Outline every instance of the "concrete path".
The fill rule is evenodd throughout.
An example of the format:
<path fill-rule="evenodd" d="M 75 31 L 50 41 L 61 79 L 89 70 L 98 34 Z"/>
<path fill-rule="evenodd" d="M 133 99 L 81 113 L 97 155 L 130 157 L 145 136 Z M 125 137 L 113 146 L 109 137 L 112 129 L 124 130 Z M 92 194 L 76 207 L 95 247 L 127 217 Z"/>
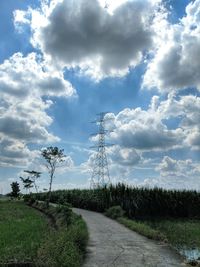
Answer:
<path fill-rule="evenodd" d="M 184 266 L 183 259 L 167 246 L 167 245 L 152 241 L 128 229 L 115 221 L 110 219 L 99 213 L 74 208 L 73 211 L 81 215 L 87 224 L 90 236 L 87 255 L 84 267 L 155 267 L 179 267 Z"/>

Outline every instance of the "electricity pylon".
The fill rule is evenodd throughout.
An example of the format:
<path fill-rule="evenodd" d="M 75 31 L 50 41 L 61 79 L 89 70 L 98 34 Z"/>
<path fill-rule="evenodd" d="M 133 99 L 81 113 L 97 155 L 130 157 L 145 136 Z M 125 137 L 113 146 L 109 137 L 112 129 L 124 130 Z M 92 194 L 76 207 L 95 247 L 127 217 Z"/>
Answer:
<path fill-rule="evenodd" d="M 91 147 L 91 148 L 95 148 L 97 149 L 95 157 L 94 162 L 91 180 L 90 181 L 90 188 L 94 189 L 95 188 L 102 187 L 106 185 L 110 184 L 110 177 L 106 152 L 106 147 L 109 146 L 113 146 L 110 144 L 106 144 L 105 141 L 105 135 L 109 131 L 105 129 L 105 120 L 106 122 L 105 116 L 107 112 L 103 112 L 96 115 L 100 116 L 98 117 L 100 118 L 95 121 L 91 123 L 97 123 L 99 129 L 97 133 L 91 135 L 96 136 L 98 136 L 98 141 L 97 145 Z"/>

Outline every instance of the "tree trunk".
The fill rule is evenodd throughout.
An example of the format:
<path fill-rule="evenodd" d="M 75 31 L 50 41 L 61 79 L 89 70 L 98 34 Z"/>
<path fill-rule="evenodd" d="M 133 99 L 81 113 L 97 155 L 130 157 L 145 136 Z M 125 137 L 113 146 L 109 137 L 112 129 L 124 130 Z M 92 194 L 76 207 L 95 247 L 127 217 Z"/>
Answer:
<path fill-rule="evenodd" d="M 54 173 L 52 171 L 50 178 L 49 190 L 46 203 L 46 207 L 48 208 L 49 207 L 49 203 L 51 198 L 51 192 L 53 177 Z"/>

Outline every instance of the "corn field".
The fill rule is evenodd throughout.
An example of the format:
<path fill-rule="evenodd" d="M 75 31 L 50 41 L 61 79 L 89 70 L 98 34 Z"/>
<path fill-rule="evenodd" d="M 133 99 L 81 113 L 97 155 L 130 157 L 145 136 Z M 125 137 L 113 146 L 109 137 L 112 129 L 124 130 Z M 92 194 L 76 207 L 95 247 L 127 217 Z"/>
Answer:
<path fill-rule="evenodd" d="M 52 192 L 51 202 L 58 203 L 62 203 L 69 202 L 73 207 L 82 208 L 95 211 L 103 212 L 107 209 L 112 206 L 120 205 L 124 210 L 129 218 L 152 218 L 157 217 L 190 218 L 200 218 L 200 193 L 196 191 L 186 191 L 166 190 L 158 188 L 151 189 L 131 187 L 123 184 L 119 184 L 93 190 L 86 189 L 82 190 L 78 189 L 68 190 L 59 190 Z M 45 200 L 46 196 L 46 193 L 40 193 L 36 195 L 38 200 Z"/>

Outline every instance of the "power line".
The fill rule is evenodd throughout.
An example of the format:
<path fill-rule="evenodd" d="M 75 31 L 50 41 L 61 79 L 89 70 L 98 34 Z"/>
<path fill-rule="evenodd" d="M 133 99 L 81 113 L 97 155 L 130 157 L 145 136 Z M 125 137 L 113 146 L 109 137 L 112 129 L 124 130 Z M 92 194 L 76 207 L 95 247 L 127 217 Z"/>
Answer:
<path fill-rule="evenodd" d="M 104 112 L 97 114 L 98 118 L 98 119 L 92 122 L 98 125 L 98 132 L 94 134 L 91 135 L 94 136 L 98 136 L 98 143 L 90 148 L 96 148 L 96 153 L 95 158 L 93 163 L 93 167 L 92 176 L 90 182 L 90 188 L 95 188 L 102 187 L 106 185 L 110 184 L 110 176 L 108 166 L 108 162 L 106 152 L 106 147 L 111 146 L 113 145 L 111 144 L 105 143 L 105 137 L 106 135 L 109 131 L 105 129 L 105 123 L 108 119 L 105 118 L 105 115 L 109 112 Z"/>

